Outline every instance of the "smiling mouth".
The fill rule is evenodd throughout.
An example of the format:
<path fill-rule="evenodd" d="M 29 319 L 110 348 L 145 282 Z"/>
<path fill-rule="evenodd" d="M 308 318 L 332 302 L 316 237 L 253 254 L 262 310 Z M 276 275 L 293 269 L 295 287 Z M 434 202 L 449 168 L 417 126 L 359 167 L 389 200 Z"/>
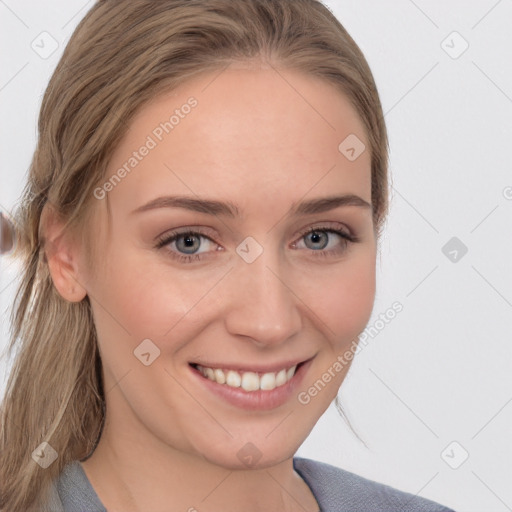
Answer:
<path fill-rule="evenodd" d="M 189 364 L 208 379 L 219 384 L 234 388 L 240 388 L 248 392 L 261 390 L 265 391 L 269 391 L 284 385 L 292 379 L 298 368 L 307 361 L 304 361 L 295 365 L 272 372 L 241 371 L 219 368 L 207 367 L 194 363 Z"/>

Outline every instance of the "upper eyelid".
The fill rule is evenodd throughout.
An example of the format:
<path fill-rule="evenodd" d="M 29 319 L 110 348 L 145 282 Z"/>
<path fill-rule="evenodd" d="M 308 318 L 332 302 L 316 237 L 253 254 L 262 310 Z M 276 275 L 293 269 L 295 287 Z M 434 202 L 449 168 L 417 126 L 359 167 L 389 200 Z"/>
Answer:
<path fill-rule="evenodd" d="M 345 234 L 349 236 L 355 236 L 352 229 L 344 224 L 336 223 L 330 223 L 335 225 L 327 225 L 328 223 L 324 225 L 320 224 L 310 226 L 299 231 L 299 236 L 303 236 L 313 231 L 337 231 L 346 232 Z"/>
<path fill-rule="evenodd" d="M 156 240 L 164 238 L 168 235 L 171 236 L 173 232 L 175 237 L 177 236 L 189 233 L 198 234 L 210 238 L 220 237 L 217 230 L 213 228 L 200 226 L 201 225 L 192 225 L 180 228 L 170 229 L 155 238 Z M 313 230 L 335 230 L 346 231 L 348 236 L 355 235 L 352 228 L 351 228 L 345 223 L 338 221 L 318 221 L 306 227 L 298 230 L 298 236 L 303 236 L 304 233 L 307 233 Z M 241 237 L 244 239 L 245 235 Z"/>

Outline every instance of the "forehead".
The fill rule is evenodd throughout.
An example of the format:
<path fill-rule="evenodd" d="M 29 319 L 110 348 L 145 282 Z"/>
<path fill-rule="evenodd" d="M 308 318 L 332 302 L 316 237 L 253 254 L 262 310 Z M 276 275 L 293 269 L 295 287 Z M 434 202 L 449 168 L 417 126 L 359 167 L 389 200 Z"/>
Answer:
<path fill-rule="evenodd" d="M 124 169 L 123 176 L 108 194 L 113 207 L 126 214 L 143 203 L 165 193 L 219 198 L 249 207 L 271 202 L 292 203 L 306 195 L 316 196 L 337 193 L 354 193 L 371 203 L 371 160 L 369 146 L 362 121 L 347 97 L 332 85 L 322 80 L 293 71 L 274 68 L 251 69 L 232 67 L 198 76 L 170 92 L 158 96 L 142 107 L 132 120 L 127 134 L 112 155 L 106 179 Z M 362 152 L 355 160 L 346 157 L 347 144 Z"/>

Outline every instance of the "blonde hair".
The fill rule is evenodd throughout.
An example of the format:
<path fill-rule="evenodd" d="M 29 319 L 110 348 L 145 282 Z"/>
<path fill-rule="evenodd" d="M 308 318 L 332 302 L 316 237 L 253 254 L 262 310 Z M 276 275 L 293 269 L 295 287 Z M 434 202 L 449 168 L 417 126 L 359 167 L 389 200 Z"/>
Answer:
<path fill-rule="evenodd" d="M 374 225 L 379 233 L 388 209 L 388 142 L 382 109 L 372 73 L 360 49 L 332 13 L 318 0 L 99 0 L 79 24 L 66 47 L 43 97 L 38 126 L 38 141 L 21 201 L 13 217 L 17 234 L 15 256 L 22 259 L 22 274 L 12 311 L 10 351 L 17 349 L 1 411 L 0 509 L 8 511 L 39 510 L 55 478 L 71 460 L 82 460 L 93 451 L 100 434 L 105 412 L 101 365 L 89 297 L 77 303 L 66 302 L 57 292 L 48 269 L 41 219 L 45 205 L 50 205 L 66 223 L 66 232 L 83 239 L 85 251 L 93 247 L 90 226 L 94 189 L 103 182 L 110 155 L 126 131 L 132 116 L 150 99 L 181 84 L 196 74 L 219 70 L 230 63 L 266 59 L 285 69 L 292 69 L 330 82 L 351 101 L 365 126 L 371 154 L 371 187 Z M 33 450 L 45 440 L 59 454 L 54 463 L 44 470 L 30 457 Z"/>

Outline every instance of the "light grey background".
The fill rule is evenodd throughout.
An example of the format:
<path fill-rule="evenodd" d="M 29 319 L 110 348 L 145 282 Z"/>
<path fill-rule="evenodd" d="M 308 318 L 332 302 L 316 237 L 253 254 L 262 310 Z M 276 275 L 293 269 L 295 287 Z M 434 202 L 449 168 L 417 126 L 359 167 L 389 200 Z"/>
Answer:
<path fill-rule="evenodd" d="M 297 454 L 331 463 L 367 477 L 438 501 L 462 512 L 500 512 L 512 509 L 512 432 L 512 170 L 510 150 L 512 139 L 512 0 L 366 1 L 333 0 L 326 2 L 361 47 L 374 73 L 385 111 L 391 146 L 392 204 L 378 266 L 379 280 L 372 324 L 378 332 L 359 353 L 340 393 L 343 407 L 368 449 L 354 436 L 332 406 L 322 418 Z M 1 156 L 0 209 L 9 211 L 19 196 L 35 144 L 37 115 L 42 93 L 70 35 L 92 3 L 79 0 L 16 1 L 0 0 L 0 35 L 3 51 L 0 58 L 0 152 Z M 17 274 L 16 263 L 0 258 L 1 349 L 7 343 L 7 319 Z M 404 310 L 382 328 L 377 319 L 397 300 Z M 0 360 L 0 391 L 4 386 L 9 361 Z M 51 56 L 37 55 L 52 50 L 52 37 L 59 46 Z M 455 245 L 441 250 L 455 236 Z M 469 250 L 462 256 L 461 243 Z"/>

